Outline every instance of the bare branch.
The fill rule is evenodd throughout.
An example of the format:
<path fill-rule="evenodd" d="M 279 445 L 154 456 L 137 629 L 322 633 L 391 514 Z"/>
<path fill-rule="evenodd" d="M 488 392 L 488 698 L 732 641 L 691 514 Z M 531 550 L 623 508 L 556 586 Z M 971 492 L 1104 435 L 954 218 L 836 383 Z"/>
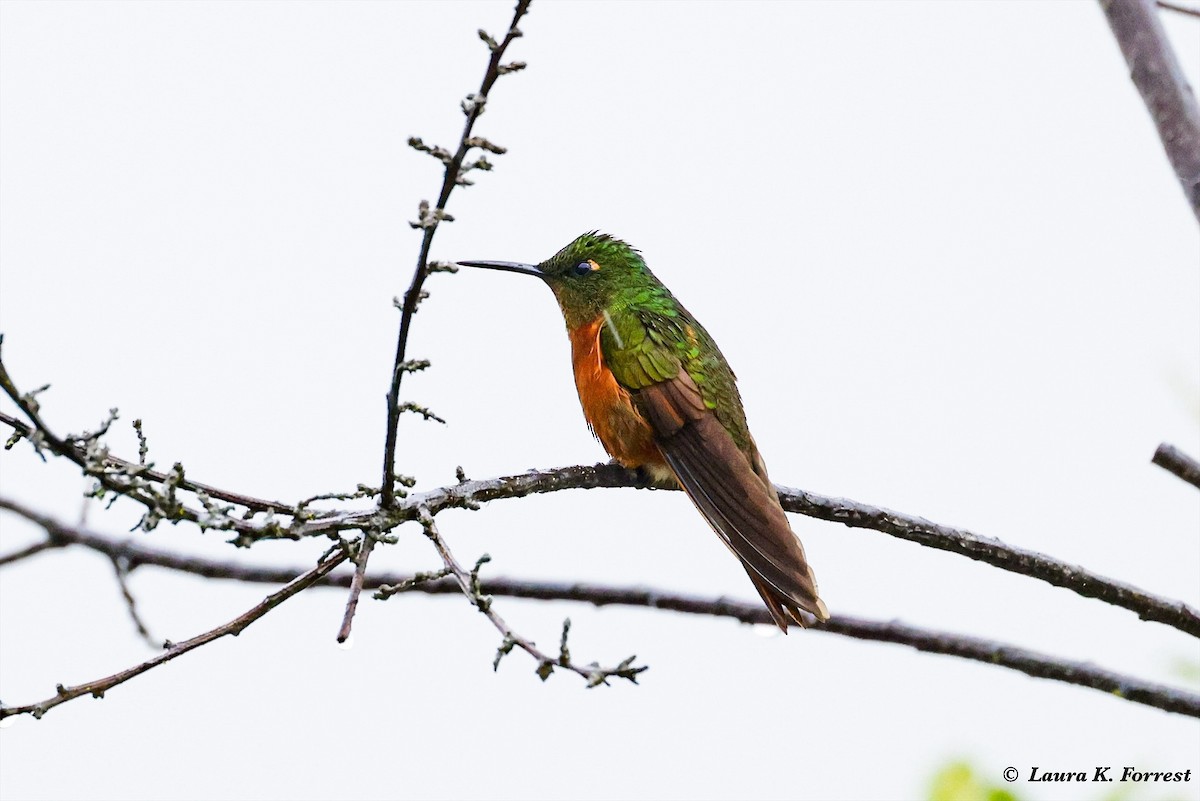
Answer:
<path fill-rule="evenodd" d="M 137 602 L 128 584 L 128 577 L 131 571 L 127 557 L 110 555 L 111 560 L 115 575 L 130 617 L 138 633 L 153 649 L 161 646 L 161 641 L 156 641 L 150 633 L 137 608 Z"/>
<path fill-rule="evenodd" d="M 1099 0 L 1130 71 L 1130 77 L 1140 93 L 1157 129 L 1162 145 L 1196 217 L 1200 222 L 1200 114 L 1195 97 L 1181 69 L 1157 14 L 1153 0 Z"/>
<path fill-rule="evenodd" d="M 227 635 L 238 635 L 249 626 L 291 597 L 318 582 L 348 557 L 345 551 L 336 547 L 318 562 L 317 566 L 297 577 L 284 587 L 268 596 L 245 613 L 227 623 L 181 643 L 164 643 L 164 651 L 151 659 L 107 677 L 73 686 L 58 685 L 56 694 L 41 702 L 18 706 L 0 706 L 0 719 L 27 713 L 39 719 L 49 710 L 63 703 L 85 695 L 102 698 L 107 691 L 147 671 Z"/>
<path fill-rule="evenodd" d="M 1091 688 L 1126 700 L 1193 717 L 1200 717 L 1200 695 L 1099 668 L 1090 663 L 1062 659 L 1004 643 L 968 636 L 925 630 L 898 622 L 871 621 L 835 615 L 822 629 L 860 639 L 887 642 L 906 645 L 920 651 L 949 655 L 1001 666 L 1033 676 Z"/>
<path fill-rule="evenodd" d="M 1163 442 L 1159 445 L 1152 458 L 1152 462 L 1192 485 L 1200 488 L 1200 463 L 1168 443 Z"/>
<path fill-rule="evenodd" d="M 354 558 L 355 569 L 350 586 L 350 590 L 347 600 L 342 622 L 336 638 L 338 643 L 345 643 L 350 637 L 353 619 L 357 609 L 359 598 L 363 589 L 366 568 L 369 556 L 376 540 L 373 536 L 365 535 L 361 541 Z"/>
<path fill-rule="evenodd" d="M 1086 663 L 1074 662 L 989 640 L 919 628 L 893 621 L 886 622 L 836 615 L 824 626 L 811 629 L 859 639 L 891 642 L 927 652 L 958 657 L 1019 671 L 1031 676 L 1089 687 L 1141 704 L 1193 716 L 1200 716 L 1200 698 L 1181 690 L 1108 671 Z M 596 606 L 619 605 L 734 619 L 744 623 L 773 625 L 768 612 L 761 604 L 676 594 L 644 587 L 625 588 L 573 582 L 536 582 L 502 578 L 480 579 L 477 591 L 480 595 L 541 600 L 575 601 Z M 64 526 L 59 534 L 64 544 L 78 544 L 112 557 L 124 557 L 131 565 L 150 565 L 209 578 L 258 583 L 280 583 L 296 575 L 296 569 L 256 567 L 175 554 L 127 541 L 121 542 L 87 531 Z M 463 593 L 462 567 L 452 580 L 444 578 L 452 569 L 415 575 L 381 574 L 365 577 L 364 588 L 379 589 L 385 597 L 408 591 L 436 595 Z M 323 575 L 314 585 L 349 587 L 354 577 L 347 572 Z M 10 509 L 10 502 L 0 503 Z"/>
<path fill-rule="evenodd" d="M 782 504 L 786 510 L 858 528 L 868 528 L 931 547 L 956 553 L 1011 572 L 1029 576 L 1072 591 L 1084 597 L 1094 598 L 1135 612 L 1141 619 L 1163 623 L 1200 638 L 1200 611 L 1180 601 L 1152 594 L 1132 585 L 1103 576 L 1081 567 L 1038 552 L 1006 544 L 996 539 L 975 534 L 966 530 L 936 524 L 921 518 L 870 506 L 846 499 L 829 498 L 798 489 L 778 487 Z"/>

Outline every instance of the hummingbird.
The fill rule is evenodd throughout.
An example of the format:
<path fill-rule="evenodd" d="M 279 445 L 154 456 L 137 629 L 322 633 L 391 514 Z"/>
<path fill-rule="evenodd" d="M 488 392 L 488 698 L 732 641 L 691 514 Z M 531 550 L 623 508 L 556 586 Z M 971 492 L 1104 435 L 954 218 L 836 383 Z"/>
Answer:
<path fill-rule="evenodd" d="M 778 627 L 786 634 L 790 619 L 803 626 L 810 624 L 803 612 L 823 622 L 829 618 L 801 543 L 791 528 L 747 424 L 734 373 L 711 336 L 650 271 L 639 251 L 620 239 L 593 231 L 580 236 L 539 265 L 499 261 L 460 261 L 459 265 L 512 272 L 538 277 L 548 285 L 560 305 L 570 342 L 574 377 L 584 416 L 593 434 L 618 464 L 640 470 L 657 485 L 680 486 L 721 540 L 739 560 Z"/>

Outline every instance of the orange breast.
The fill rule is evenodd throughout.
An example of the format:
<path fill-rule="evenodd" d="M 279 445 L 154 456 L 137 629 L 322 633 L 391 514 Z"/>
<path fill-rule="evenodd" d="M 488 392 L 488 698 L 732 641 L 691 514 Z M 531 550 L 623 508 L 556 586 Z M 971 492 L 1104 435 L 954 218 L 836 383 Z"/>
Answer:
<path fill-rule="evenodd" d="M 609 454 L 626 467 L 638 467 L 643 465 L 664 466 L 665 461 L 653 440 L 652 429 L 633 405 L 628 391 L 619 385 L 603 360 L 599 339 L 604 320 L 602 315 L 592 322 L 569 332 L 572 348 L 572 358 L 576 385 L 585 417 L 591 429 Z"/>

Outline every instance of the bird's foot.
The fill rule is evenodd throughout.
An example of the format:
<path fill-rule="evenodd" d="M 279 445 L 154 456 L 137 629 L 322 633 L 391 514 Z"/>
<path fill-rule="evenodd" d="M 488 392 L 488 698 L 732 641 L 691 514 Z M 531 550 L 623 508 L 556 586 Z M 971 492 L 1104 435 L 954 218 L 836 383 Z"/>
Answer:
<path fill-rule="evenodd" d="M 655 465 L 642 465 L 636 468 L 638 479 L 638 487 L 643 488 L 671 490 L 679 489 L 679 484 L 673 475 L 666 468 Z"/>

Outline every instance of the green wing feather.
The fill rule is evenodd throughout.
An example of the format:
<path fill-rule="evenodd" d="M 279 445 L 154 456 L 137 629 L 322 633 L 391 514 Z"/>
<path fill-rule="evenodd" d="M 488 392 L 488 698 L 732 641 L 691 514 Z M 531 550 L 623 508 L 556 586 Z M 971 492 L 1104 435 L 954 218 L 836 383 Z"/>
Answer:
<path fill-rule="evenodd" d="M 706 331 L 673 301 L 669 309 L 618 307 L 606 312 L 606 323 L 601 333 L 601 347 L 605 362 L 654 431 L 656 443 L 684 490 L 725 544 L 738 557 L 780 628 L 786 631 L 788 617 L 803 623 L 802 609 L 822 620 L 829 618 L 799 540 L 792 531 L 747 428 L 734 375 Z"/>

